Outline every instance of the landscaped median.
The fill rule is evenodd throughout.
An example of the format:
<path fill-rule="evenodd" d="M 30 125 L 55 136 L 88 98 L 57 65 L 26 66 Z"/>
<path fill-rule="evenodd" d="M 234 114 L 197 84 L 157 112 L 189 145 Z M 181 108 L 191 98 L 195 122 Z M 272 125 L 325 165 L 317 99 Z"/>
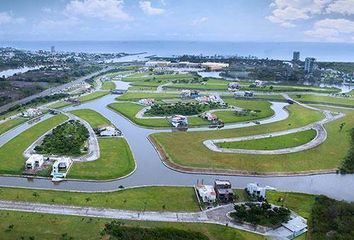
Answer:
<path fill-rule="evenodd" d="M 0 148 L 0 174 L 13 174 L 18 175 L 22 174 L 24 167 L 25 160 L 23 154 L 27 147 L 28 147 L 41 136 L 51 129 L 64 122 L 68 118 L 61 114 L 60 114 L 43 121 L 36 124 L 32 127 L 23 132 L 2 146 Z"/>
<path fill-rule="evenodd" d="M 329 123 L 325 125 L 328 135 L 326 141 L 317 147 L 304 151 L 290 154 L 274 155 L 255 155 L 212 152 L 203 145 L 203 141 L 211 139 L 231 138 L 245 136 L 249 136 L 266 133 L 301 127 L 313 123 L 322 119 L 323 115 L 321 112 L 305 108 L 295 104 L 289 106 L 289 118 L 285 120 L 273 123 L 238 129 L 214 131 L 198 132 L 158 133 L 151 136 L 164 159 L 167 164 L 174 168 L 184 171 L 217 172 L 224 172 L 238 174 L 278 174 L 311 173 L 321 171 L 333 171 L 338 168 L 341 162 L 348 150 L 350 143 L 348 130 L 354 126 L 354 112 L 348 110 L 345 117 Z M 341 122 L 346 122 L 341 130 L 340 129 Z"/>
<path fill-rule="evenodd" d="M 69 173 L 68 178 L 78 179 L 101 180 L 108 180 L 123 177 L 134 171 L 135 167 L 135 162 L 128 143 L 124 138 L 118 137 L 106 137 L 104 138 L 99 138 L 98 141 L 100 149 L 100 158 L 94 161 L 86 162 L 75 162 L 71 168 Z M 113 125 L 110 121 L 94 110 L 86 109 L 76 110 L 70 112 L 85 120 L 94 128 Z"/>
<path fill-rule="evenodd" d="M 85 102 L 97 99 L 102 97 L 110 93 L 107 91 L 95 91 L 95 92 L 84 95 L 80 97 L 79 96 L 79 101 L 81 102 Z"/>

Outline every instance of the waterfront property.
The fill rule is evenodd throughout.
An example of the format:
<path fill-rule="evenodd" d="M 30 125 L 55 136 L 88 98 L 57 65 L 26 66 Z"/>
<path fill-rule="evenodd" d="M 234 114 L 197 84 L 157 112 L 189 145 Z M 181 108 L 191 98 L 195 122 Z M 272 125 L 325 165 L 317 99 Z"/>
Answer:
<path fill-rule="evenodd" d="M 25 169 L 28 170 L 33 170 L 37 168 L 39 168 L 43 165 L 44 161 L 44 159 L 43 155 L 37 154 L 33 154 L 26 160 L 25 165 Z"/>
<path fill-rule="evenodd" d="M 215 202 L 216 200 L 216 193 L 213 186 L 211 185 L 205 185 L 202 183 L 198 183 L 195 187 L 195 188 L 197 191 L 199 197 L 202 201 L 203 203 L 210 204 Z"/>
<path fill-rule="evenodd" d="M 69 170 L 73 162 L 70 158 L 66 157 L 63 157 L 55 161 L 52 167 L 52 170 L 51 175 L 54 179 L 57 178 L 64 178 L 66 177 Z"/>

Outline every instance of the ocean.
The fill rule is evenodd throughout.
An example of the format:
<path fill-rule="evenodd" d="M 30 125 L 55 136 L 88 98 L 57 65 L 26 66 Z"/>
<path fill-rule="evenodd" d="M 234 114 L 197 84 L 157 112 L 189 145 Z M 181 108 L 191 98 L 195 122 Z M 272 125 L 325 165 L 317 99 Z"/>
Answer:
<path fill-rule="evenodd" d="M 117 53 L 121 52 L 132 53 L 136 53 L 147 52 L 148 54 L 162 56 L 170 56 L 188 54 L 201 55 L 223 55 L 228 56 L 232 55 L 245 56 L 255 56 L 259 58 L 264 58 L 288 60 L 292 58 L 293 51 L 300 51 L 302 61 L 306 57 L 314 57 L 319 61 L 333 61 L 354 62 L 354 44 L 338 43 L 315 43 L 293 42 L 268 43 L 266 42 L 209 42 L 187 41 L 8 41 L 6 42 L 0 42 L 0 47 L 13 47 L 28 50 L 50 50 L 50 46 L 55 46 L 56 51 L 84 52 L 97 53 Z"/>

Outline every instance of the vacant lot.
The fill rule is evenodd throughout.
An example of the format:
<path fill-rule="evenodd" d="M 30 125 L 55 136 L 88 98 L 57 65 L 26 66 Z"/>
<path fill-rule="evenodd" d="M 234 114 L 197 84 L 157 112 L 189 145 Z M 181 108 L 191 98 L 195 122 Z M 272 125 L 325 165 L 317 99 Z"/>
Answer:
<path fill-rule="evenodd" d="M 83 119 L 89 123 L 92 127 L 93 128 L 103 127 L 105 126 L 112 125 L 110 121 L 97 112 L 93 110 L 87 109 L 82 109 L 78 110 L 75 110 L 70 112 L 77 116 Z"/>
<path fill-rule="evenodd" d="M 97 91 L 86 95 L 81 96 L 79 99 L 79 101 L 84 102 L 89 101 L 100 98 L 110 93 L 106 91 Z"/>
<path fill-rule="evenodd" d="M 97 141 L 99 141 L 100 153 L 100 157 L 98 160 L 87 162 L 75 162 L 70 170 L 68 177 L 76 179 L 105 180 L 113 179 L 125 176 L 133 171 L 135 167 L 134 159 L 128 144 L 124 138 L 102 138 Z"/>
<path fill-rule="evenodd" d="M 346 98 L 342 97 L 338 97 L 322 96 L 306 94 L 300 95 L 292 94 L 294 95 L 290 95 L 292 98 L 298 101 L 306 103 L 316 103 L 325 104 L 336 105 L 341 106 L 354 107 L 354 98 L 352 97 L 348 97 Z"/>
<path fill-rule="evenodd" d="M 243 149 L 266 150 L 271 150 L 287 148 L 299 146 L 311 141 L 311 140 L 315 138 L 316 134 L 316 130 L 308 130 L 301 132 L 295 133 L 279 136 L 253 140 L 234 142 L 227 142 L 216 144 L 220 147 L 224 148 Z"/>
<path fill-rule="evenodd" d="M 134 101 L 146 98 L 158 100 L 165 99 L 180 98 L 179 94 L 163 93 L 139 93 L 127 92 L 122 95 L 117 97 L 116 100 L 127 101 Z"/>
<path fill-rule="evenodd" d="M 105 90 L 112 90 L 116 88 L 116 86 L 114 82 L 110 81 L 105 81 L 104 83 L 103 81 L 102 88 L 100 89 Z"/>

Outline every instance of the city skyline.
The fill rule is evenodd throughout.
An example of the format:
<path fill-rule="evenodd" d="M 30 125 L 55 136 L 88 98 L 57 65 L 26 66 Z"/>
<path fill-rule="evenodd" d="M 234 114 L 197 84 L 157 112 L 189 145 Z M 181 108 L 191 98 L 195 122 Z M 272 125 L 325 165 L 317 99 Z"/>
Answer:
<path fill-rule="evenodd" d="M 237 42 L 242 41 L 269 42 L 342 42 L 354 43 L 354 2 L 350 0 L 272 0 L 240 1 L 222 0 L 217 2 L 213 1 L 191 1 L 153 0 L 149 1 L 137 0 L 128 1 L 116 0 L 91 0 L 25 1 L 17 0 L 11 1 L 3 0 L 0 9 L 0 41 L 27 40 L 35 41 L 40 40 L 124 40 L 135 40 L 210 41 L 228 41 Z"/>

